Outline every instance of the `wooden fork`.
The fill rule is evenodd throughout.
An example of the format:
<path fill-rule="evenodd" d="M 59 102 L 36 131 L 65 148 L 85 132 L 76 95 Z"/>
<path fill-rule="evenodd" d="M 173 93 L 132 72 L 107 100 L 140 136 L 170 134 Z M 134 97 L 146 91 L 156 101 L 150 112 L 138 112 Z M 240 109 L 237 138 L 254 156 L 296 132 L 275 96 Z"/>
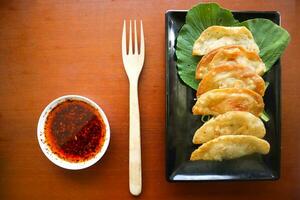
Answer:
<path fill-rule="evenodd" d="M 140 194 L 142 189 L 142 183 L 141 160 L 141 151 L 140 128 L 140 116 L 139 112 L 138 91 L 138 81 L 140 73 L 143 67 L 145 53 L 144 36 L 143 30 L 142 21 L 140 21 L 140 51 L 138 51 L 138 46 L 136 24 L 136 20 L 134 20 L 134 50 L 133 52 L 132 35 L 132 24 L 130 19 L 129 28 L 129 41 L 128 52 L 127 54 L 126 39 L 126 21 L 124 20 L 123 32 L 122 37 L 122 52 L 123 64 L 130 83 L 130 101 L 129 108 L 130 106 L 129 129 L 129 186 L 131 194 L 136 196 Z"/>

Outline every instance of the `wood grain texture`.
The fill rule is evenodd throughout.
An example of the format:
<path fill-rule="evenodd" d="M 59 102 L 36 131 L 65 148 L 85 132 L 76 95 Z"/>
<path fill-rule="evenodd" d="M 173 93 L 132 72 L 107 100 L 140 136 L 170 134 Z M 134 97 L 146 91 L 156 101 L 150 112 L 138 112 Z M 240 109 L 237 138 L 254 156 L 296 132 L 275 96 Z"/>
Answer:
<path fill-rule="evenodd" d="M 282 25 L 290 32 L 292 39 L 290 44 L 282 57 L 282 136 L 281 179 L 273 182 L 225 182 L 203 183 L 168 183 L 165 178 L 165 63 L 164 12 L 169 9 L 188 9 L 199 1 L 152 0 L 146 1 L 131 0 L 127 1 L 116 0 L 58 1 L 19 1 L 1 0 L 0 5 L 0 127 L 0 199 L 73 199 L 133 199 L 128 189 L 128 148 L 129 100 L 128 81 L 122 65 L 121 50 L 121 39 L 123 19 L 143 19 L 147 53 L 144 67 L 140 78 L 139 89 L 141 121 L 143 172 L 143 191 L 139 198 L 146 199 L 243 199 L 300 199 L 300 144 L 300 136 L 298 128 L 300 108 L 299 58 L 300 31 L 298 27 L 300 7 L 298 0 L 274 1 L 254 0 L 250 1 L 224 0 L 217 1 L 224 7 L 234 10 L 278 10 L 282 16 Z M 69 171 L 56 167 L 44 156 L 39 148 L 36 136 L 36 128 L 39 116 L 45 106 L 55 98 L 66 94 L 79 94 L 92 99 L 104 109 L 111 125 L 111 143 L 104 157 L 93 167 L 80 171 Z"/>

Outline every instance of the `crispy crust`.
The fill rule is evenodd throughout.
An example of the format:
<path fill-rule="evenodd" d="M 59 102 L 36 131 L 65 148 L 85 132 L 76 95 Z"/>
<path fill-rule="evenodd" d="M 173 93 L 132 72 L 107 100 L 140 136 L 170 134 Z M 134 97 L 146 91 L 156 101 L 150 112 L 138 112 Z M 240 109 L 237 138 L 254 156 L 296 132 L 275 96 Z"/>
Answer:
<path fill-rule="evenodd" d="M 225 89 L 217 89 L 211 90 L 199 96 L 195 105 L 193 106 L 192 111 L 194 115 L 217 115 L 222 114 L 229 111 L 245 111 L 250 112 L 256 116 L 260 116 L 264 108 L 264 104 L 262 96 L 253 91 L 248 89 L 227 88 Z"/>
<path fill-rule="evenodd" d="M 263 79 L 249 68 L 244 66 L 239 66 L 226 65 L 211 69 L 204 77 L 200 83 L 197 92 L 197 97 L 204 93 L 208 91 L 213 89 L 226 88 L 244 88 L 252 90 L 259 94 L 263 96 L 265 91 L 265 83 Z"/>
<path fill-rule="evenodd" d="M 213 118 L 208 121 L 195 132 L 193 139 L 193 144 L 201 144 L 209 141 L 223 135 L 250 135 L 255 136 L 259 138 L 263 138 L 265 136 L 266 132 L 263 122 L 259 118 L 248 112 L 238 111 L 230 111 Z"/>
<path fill-rule="evenodd" d="M 210 141 L 204 144 L 194 151 L 191 155 L 190 160 L 216 160 L 221 161 L 225 159 L 231 159 L 238 158 L 243 156 L 252 154 L 254 153 L 265 154 L 269 153 L 270 147 L 269 143 L 266 141 L 253 136 L 245 135 L 224 135 L 226 136 L 221 136 Z"/>
<path fill-rule="evenodd" d="M 198 39 L 195 42 L 193 46 L 193 50 L 192 54 L 195 55 L 204 55 L 213 50 L 220 47 L 227 45 L 242 45 L 250 51 L 260 52 L 259 51 L 259 49 L 253 38 L 252 34 L 245 26 L 236 27 L 214 26 L 210 26 L 202 32 Z"/>
<path fill-rule="evenodd" d="M 230 46 L 226 46 L 218 48 L 210 52 L 204 56 L 202 58 L 198 64 L 196 69 L 195 76 L 196 79 L 202 79 L 211 69 L 219 66 L 221 61 L 221 65 L 226 63 L 226 62 L 231 64 L 229 65 L 240 65 L 245 63 L 240 63 L 241 61 L 236 58 L 240 58 L 243 57 L 249 61 L 248 64 L 250 68 L 254 70 L 257 74 L 262 75 L 263 75 L 266 69 L 266 68 L 263 62 L 259 56 L 256 52 L 246 50 L 244 47 L 236 45 L 228 45 Z M 253 65 L 253 62 L 255 62 L 257 66 Z"/>

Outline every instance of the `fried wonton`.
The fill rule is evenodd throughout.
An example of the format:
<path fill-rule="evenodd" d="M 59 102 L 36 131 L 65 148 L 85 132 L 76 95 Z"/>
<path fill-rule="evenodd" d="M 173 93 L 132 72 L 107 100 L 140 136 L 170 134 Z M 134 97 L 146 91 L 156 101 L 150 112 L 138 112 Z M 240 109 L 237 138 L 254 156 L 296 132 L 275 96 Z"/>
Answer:
<path fill-rule="evenodd" d="M 212 69 L 220 66 L 227 65 L 241 65 L 246 66 L 253 70 L 256 73 L 261 76 L 263 75 L 266 70 L 266 66 L 265 65 L 259 56 L 257 52 L 249 51 L 242 46 L 232 45 L 230 46 L 226 46 L 218 48 L 210 52 L 204 56 L 202 58 L 198 64 L 196 69 L 195 76 L 196 79 L 201 79 Z"/>
<path fill-rule="evenodd" d="M 196 103 L 192 109 L 194 115 L 217 115 L 222 114 L 229 111 L 245 111 L 250 112 L 256 116 L 260 116 L 264 108 L 264 104 L 262 96 L 253 91 L 248 89 L 227 88 L 225 89 L 217 89 L 211 90 L 199 96 Z"/>
<path fill-rule="evenodd" d="M 259 48 L 255 42 L 251 32 L 245 27 L 244 26 L 236 27 L 213 26 L 210 26 L 202 32 L 198 39 L 195 42 L 193 46 L 193 50 L 192 54 L 195 55 L 205 55 L 213 50 L 223 46 L 232 45 L 240 45 L 250 51 L 259 52 Z"/>
<path fill-rule="evenodd" d="M 210 141 L 202 145 L 191 154 L 190 160 L 215 160 L 220 161 L 228 159 L 232 159 L 237 158 L 255 153 L 263 154 L 267 154 L 270 150 L 270 146 L 268 142 L 262 139 L 260 139 L 254 136 L 244 135 L 224 135 L 226 136 L 221 136 Z"/>
<path fill-rule="evenodd" d="M 255 136 L 259 138 L 263 138 L 265 136 L 266 132 L 263 122 L 259 118 L 248 112 L 240 111 L 230 111 L 209 120 L 195 132 L 193 139 L 193 144 L 201 144 L 209 141 L 223 135 L 250 135 Z"/>
<path fill-rule="evenodd" d="M 254 91 L 259 94 L 263 96 L 265 91 L 265 83 L 263 79 L 258 75 L 247 67 L 241 66 L 236 66 L 227 65 L 219 67 L 210 70 L 204 77 L 200 83 L 197 92 L 197 96 L 198 96 L 208 91 L 213 89 L 226 88 L 246 88 Z"/>

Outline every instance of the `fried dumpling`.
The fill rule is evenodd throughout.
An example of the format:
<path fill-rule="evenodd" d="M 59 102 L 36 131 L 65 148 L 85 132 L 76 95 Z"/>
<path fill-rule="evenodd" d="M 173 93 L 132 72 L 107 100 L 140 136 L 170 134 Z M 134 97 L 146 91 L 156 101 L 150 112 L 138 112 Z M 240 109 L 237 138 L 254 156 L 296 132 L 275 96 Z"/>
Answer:
<path fill-rule="evenodd" d="M 270 150 L 270 146 L 268 142 L 262 139 L 260 139 L 254 136 L 244 135 L 224 135 L 226 136 L 221 136 L 210 141 L 202 145 L 191 154 L 190 160 L 214 160 L 221 161 L 227 159 L 232 159 L 237 158 L 255 153 L 263 154 L 267 154 Z"/>
<path fill-rule="evenodd" d="M 219 67 L 213 69 L 208 73 L 204 77 L 200 83 L 197 92 L 197 96 L 198 96 L 208 91 L 213 89 L 226 88 L 246 88 L 254 91 L 259 94 L 263 96 L 265 91 L 265 83 L 263 79 L 258 75 L 247 67 L 241 66 L 236 66 L 227 65 Z"/>
<path fill-rule="evenodd" d="M 256 116 L 260 116 L 264 108 L 264 104 L 262 96 L 253 91 L 248 89 L 227 88 L 225 89 L 217 89 L 211 90 L 199 96 L 196 103 L 192 109 L 194 115 L 217 115 L 222 114 L 229 111 L 245 111 L 250 112 Z"/>
<path fill-rule="evenodd" d="M 226 46 L 218 48 L 210 52 L 204 56 L 202 58 L 198 64 L 196 69 L 195 76 L 196 79 L 202 79 L 210 70 L 219 66 L 228 65 L 241 65 L 249 67 L 251 69 L 259 75 L 262 76 L 266 70 L 266 66 L 265 65 L 257 53 L 252 51 L 249 51 L 242 46 L 232 45 L 230 46 Z"/>
<path fill-rule="evenodd" d="M 192 54 L 195 55 L 204 55 L 212 51 L 213 50 L 223 46 L 232 45 L 240 45 L 250 51 L 259 52 L 259 48 L 255 42 L 251 32 L 245 27 L 244 26 L 236 27 L 214 26 L 210 26 L 202 32 L 198 39 L 195 42 L 193 46 L 193 50 Z"/>
<path fill-rule="evenodd" d="M 263 122 L 259 118 L 248 112 L 240 111 L 229 111 L 216 117 L 209 120 L 195 132 L 193 139 L 193 144 L 201 144 L 209 141 L 223 135 L 250 135 L 255 136 L 259 138 L 263 138 L 265 136 L 266 132 Z"/>

